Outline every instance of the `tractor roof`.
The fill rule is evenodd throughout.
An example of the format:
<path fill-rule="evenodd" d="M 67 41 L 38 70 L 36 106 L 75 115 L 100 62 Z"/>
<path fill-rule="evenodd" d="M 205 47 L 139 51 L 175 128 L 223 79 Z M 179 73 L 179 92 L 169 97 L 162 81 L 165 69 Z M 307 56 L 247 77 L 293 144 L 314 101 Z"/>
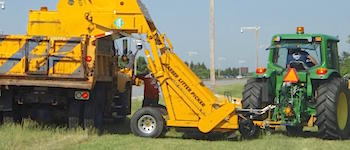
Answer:
<path fill-rule="evenodd" d="M 282 39 L 307 39 L 315 37 L 320 37 L 324 40 L 329 40 L 327 39 L 332 40 L 339 41 L 339 39 L 337 37 L 324 34 L 278 34 L 274 36 L 273 37 L 273 38 L 278 37 L 280 37 Z"/>

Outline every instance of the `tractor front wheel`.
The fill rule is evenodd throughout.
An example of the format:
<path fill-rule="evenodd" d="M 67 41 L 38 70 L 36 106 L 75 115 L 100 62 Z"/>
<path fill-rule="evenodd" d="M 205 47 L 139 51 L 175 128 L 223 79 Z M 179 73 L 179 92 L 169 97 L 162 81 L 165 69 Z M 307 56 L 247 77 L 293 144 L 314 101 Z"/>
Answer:
<path fill-rule="evenodd" d="M 316 107 L 317 114 L 317 119 L 316 124 L 318 127 L 318 132 L 320 137 L 324 139 L 343 139 L 347 138 L 347 133 L 348 135 L 350 125 L 349 104 L 349 98 L 350 98 L 348 89 L 345 80 L 338 78 L 331 78 L 326 82 L 320 85 L 317 90 Z"/>

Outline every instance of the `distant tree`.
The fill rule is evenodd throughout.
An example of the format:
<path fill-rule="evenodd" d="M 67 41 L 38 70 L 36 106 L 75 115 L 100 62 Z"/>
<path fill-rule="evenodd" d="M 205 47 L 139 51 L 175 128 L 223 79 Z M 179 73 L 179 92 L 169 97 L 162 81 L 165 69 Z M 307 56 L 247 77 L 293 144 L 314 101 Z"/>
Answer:
<path fill-rule="evenodd" d="M 194 68 L 195 66 L 192 60 L 190 63 L 190 68 Z"/>
<path fill-rule="evenodd" d="M 203 63 L 205 62 L 199 63 L 190 62 L 189 65 L 190 68 L 199 78 L 204 79 L 208 79 L 210 76 L 210 69 Z M 223 77 L 228 78 L 232 78 L 238 75 L 239 73 L 239 69 L 237 68 L 230 67 L 223 70 L 216 69 L 215 72 L 217 78 L 218 78 Z M 219 76 L 219 70 L 220 72 L 220 77 Z M 187 62 L 184 63 L 188 64 Z"/>
<path fill-rule="evenodd" d="M 350 57 L 350 53 L 349 52 L 345 52 L 345 50 L 342 55 L 344 59 L 345 58 L 346 58 Z"/>
<path fill-rule="evenodd" d="M 140 56 L 139 58 L 138 56 L 137 63 L 137 72 L 135 73 L 140 74 L 145 74 L 149 73 L 149 70 L 147 66 L 147 63 L 144 57 Z"/>
<path fill-rule="evenodd" d="M 350 74 L 350 58 L 349 56 L 347 57 L 342 56 L 340 64 L 340 69 L 341 75 L 343 75 Z"/>
<path fill-rule="evenodd" d="M 340 69 L 341 75 L 343 75 L 350 74 L 350 54 L 349 52 L 345 52 L 345 50 L 340 57 Z M 349 38 L 347 42 L 350 44 L 350 35 Z"/>

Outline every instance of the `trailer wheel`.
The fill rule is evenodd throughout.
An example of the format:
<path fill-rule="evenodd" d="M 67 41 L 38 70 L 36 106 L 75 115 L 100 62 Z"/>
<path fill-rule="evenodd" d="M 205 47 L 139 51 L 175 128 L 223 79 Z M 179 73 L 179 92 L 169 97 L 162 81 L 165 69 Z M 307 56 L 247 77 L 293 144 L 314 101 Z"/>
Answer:
<path fill-rule="evenodd" d="M 317 90 L 318 96 L 317 94 L 316 105 L 317 117 L 316 124 L 318 127 L 318 132 L 320 137 L 324 139 L 342 139 L 346 138 L 350 128 L 349 101 L 349 97 L 350 99 L 349 93 L 346 82 L 339 78 L 331 78 L 326 82 L 320 85 Z"/>
<path fill-rule="evenodd" d="M 241 134 L 241 137 L 244 139 L 250 139 L 257 138 L 260 134 L 260 128 L 254 125 L 253 121 L 249 119 L 243 120 L 245 119 L 241 119 L 239 123 L 239 130 Z"/>
<path fill-rule="evenodd" d="M 139 110 L 132 116 L 130 126 L 132 131 L 134 135 L 144 137 L 149 137 L 156 138 L 160 137 L 164 134 L 164 130 L 166 130 L 165 123 L 165 121 L 160 110 L 160 109 L 152 107 L 144 107 Z"/>

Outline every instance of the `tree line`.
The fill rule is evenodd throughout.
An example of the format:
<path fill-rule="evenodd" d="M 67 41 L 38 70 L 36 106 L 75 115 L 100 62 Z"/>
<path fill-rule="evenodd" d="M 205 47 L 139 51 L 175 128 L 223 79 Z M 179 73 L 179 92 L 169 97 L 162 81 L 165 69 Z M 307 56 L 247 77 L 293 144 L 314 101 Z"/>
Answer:
<path fill-rule="evenodd" d="M 206 79 L 210 78 L 210 69 L 203 63 L 205 62 L 199 63 L 200 62 L 196 63 L 192 62 L 192 61 L 189 63 L 185 61 L 185 63 L 198 77 L 202 79 Z M 239 69 L 237 68 L 230 67 L 222 70 L 220 69 L 216 69 L 215 74 L 216 74 L 216 78 L 233 78 L 239 75 Z"/>
<path fill-rule="evenodd" d="M 198 77 L 202 79 L 206 79 L 210 78 L 210 69 L 203 63 L 205 62 L 200 63 L 196 63 L 192 62 L 188 63 L 189 62 L 185 62 L 185 63 Z M 223 70 L 216 70 L 216 77 L 219 78 L 231 78 L 235 77 L 239 75 L 239 69 L 237 68 L 230 67 Z M 147 63 L 144 57 L 141 56 L 137 58 L 137 74 L 145 74 L 149 73 L 149 71 L 147 67 Z"/>

